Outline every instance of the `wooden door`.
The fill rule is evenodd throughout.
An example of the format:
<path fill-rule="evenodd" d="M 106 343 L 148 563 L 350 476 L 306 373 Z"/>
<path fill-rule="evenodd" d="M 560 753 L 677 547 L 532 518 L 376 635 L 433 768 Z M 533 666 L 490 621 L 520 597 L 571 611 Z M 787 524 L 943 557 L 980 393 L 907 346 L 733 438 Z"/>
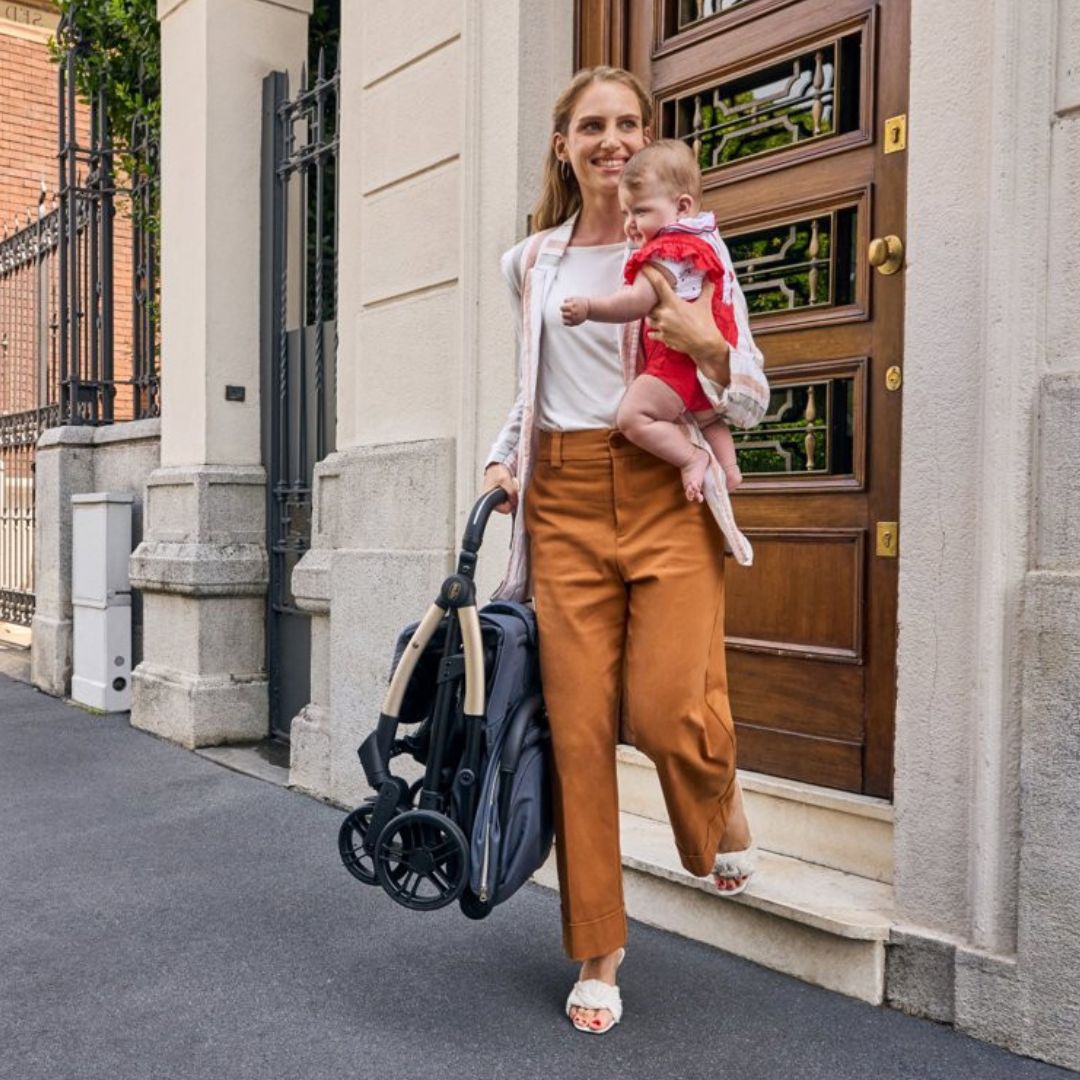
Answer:
<path fill-rule="evenodd" d="M 869 264 L 872 239 L 904 235 L 906 160 L 898 120 L 907 112 L 909 0 L 581 0 L 578 10 L 578 66 L 606 63 L 627 66 L 651 85 L 655 102 L 654 135 L 683 138 L 695 148 L 703 167 L 706 207 L 715 212 L 749 303 L 755 337 L 764 354 L 773 394 L 766 420 L 754 431 L 736 435 L 745 484 L 735 498 L 736 513 L 755 550 L 754 568 L 727 567 L 728 661 L 741 767 L 857 792 L 891 796 L 895 676 L 900 415 L 904 274 L 881 274 Z"/>

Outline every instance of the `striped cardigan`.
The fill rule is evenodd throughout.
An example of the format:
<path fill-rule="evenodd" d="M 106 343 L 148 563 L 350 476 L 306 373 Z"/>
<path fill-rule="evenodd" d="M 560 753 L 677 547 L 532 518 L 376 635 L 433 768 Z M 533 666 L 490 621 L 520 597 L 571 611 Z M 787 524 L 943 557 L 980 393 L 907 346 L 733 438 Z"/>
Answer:
<path fill-rule="evenodd" d="M 529 589 L 529 541 L 524 525 L 524 507 L 538 443 L 535 413 L 544 303 L 572 234 L 575 218 L 571 216 L 565 223 L 527 238 L 503 255 L 500 267 L 512 290 L 517 331 L 519 394 L 487 457 L 487 464 L 502 463 L 516 476 L 519 486 L 519 502 L 512 529 L 511 551 L 506 577 L 493 596 L 499 599 L 526 600 Z M 746 303 L 734 273 L 727 249 L 720 241 L 722 260 L 730 283 L 739 342 L 731 346 L 730 359 L 731 383 L 724 388 L 698 373 L 703 390 L 726 422 L 739 428 L 752 428 L 764 417 L 770 394 L 763 368 L 763 357 L 752 340 Z M 688 415 L 683 421 L 690 438 L 710 454 L 711 463 L 704 487 L 706 500 L 737 561 L 744 566 L 752 563 L 752 548 L 735 523 L 723 473 L 695 423 Z M 627 386 L 641 369 L 644 360 L 640 321 L 623 325 L 620 337 L 620 356 Z"/>

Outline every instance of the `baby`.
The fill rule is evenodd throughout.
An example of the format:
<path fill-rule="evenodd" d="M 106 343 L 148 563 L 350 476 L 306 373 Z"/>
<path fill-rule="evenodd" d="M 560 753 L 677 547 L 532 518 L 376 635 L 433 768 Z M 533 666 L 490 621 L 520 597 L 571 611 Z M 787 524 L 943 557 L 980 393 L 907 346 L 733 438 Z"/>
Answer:
<path fill-rule="evenodd" d="M 606 297 L 568 297 L 560 308 L 564 324 L 573 327 L 587 320 L 621 324 L 644 318 L 658 302 L 658 295 L 641 268 L 647 263 L 658 268 L 681 299 L 692 301 L 700 297 L 706 277 L 715 283 L 712 308 L 715 321 L 729 345 L 737 342 L 737 331 L 724 262 L 713 214 L 700 212 L 701 175 L 692 150 L 682 141 L 669 139 L 653 142 L 631 157 L 620 178 L 619 194 L 628 239 L 637 249 L 630 255 L 624 270 L 625 287 Z M 616 419 L 619 428 L 632 442 L 680 469 L 687 500 L 701 502 L 710 456 L 700 447 L 693 444 L 675 421 L 688 411 L 693 417 L 723 470 L 729 492 L 742 483 L 731 432 L 716 412 L 697 379 L 697 368 L 691 357 L 646 336 L 645 367 L 625 392 Z"/>

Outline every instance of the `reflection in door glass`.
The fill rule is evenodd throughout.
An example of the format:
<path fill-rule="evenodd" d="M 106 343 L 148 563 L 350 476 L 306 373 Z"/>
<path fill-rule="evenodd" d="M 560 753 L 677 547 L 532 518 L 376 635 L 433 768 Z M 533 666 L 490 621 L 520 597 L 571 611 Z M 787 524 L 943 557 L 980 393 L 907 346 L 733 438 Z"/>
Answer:
<path fill-rule="evenodd" d="M 678 29 L 682 30 L 696 23 L 733 8 L 747 4 L 752 0 L 678 0 Z"/>
<path fill-rule="evenodd" d="M 861 34 L 855 33 L 751 72 L 741 74 L 665 102 L 662 107 L 661 122 L 663 135 L 682 139 L 691 146 L 704 172 L 760 155 L 845 133 L 859 126 Z"/>
<path fill-rule="evenodd" d="M 759 425 L 751 431 L 734 431 L 739 466 L 744 475 L 762 475 L 843 476 L 853 474 L 854 422 L 854 377 L 844 377 L 799 384 L 773 387 L 767 414 Z"/>
<path fill-rule="evenodd" d="M 855 208 L 851 207 L 804 219 L 728 236 L 727 241 L 735 270 L 746 298 L 751 316 L 800 310 L 815 307 L 844 306 L 854 302 L 856 257 L 855 246 Z"/>

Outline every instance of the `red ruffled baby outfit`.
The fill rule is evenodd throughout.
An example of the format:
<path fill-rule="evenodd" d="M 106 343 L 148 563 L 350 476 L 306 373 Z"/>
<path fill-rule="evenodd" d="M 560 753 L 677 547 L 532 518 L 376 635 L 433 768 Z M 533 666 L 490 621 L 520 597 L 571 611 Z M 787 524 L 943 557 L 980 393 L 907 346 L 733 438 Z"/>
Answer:
<path fill-rule="evenodd" d="M 715 244 L 708 239 L 717 232 L 712 213 L 704 213 L 665 226 L 641 248 L 631 253 L 624 267 L 624 281 L 632 284 L 643 265 L 649 262 L 663 264 L 676 278 L 675 293 L 685 299 L 696 299 L 706 278 L 715 283 L 712 301 L 713 320 L 730 346 L 737 347 L 738 333 L 732 298 L 732 282 L 726 280 L 732 271 L 726 270 Z M 656 376 L 677 392 L 690 412 L 709 412 L 714 407 L 699 383 L 697 366 L 689 356 L 645 335 L 644 341 L 645 363 L 642 373 Z"/>

